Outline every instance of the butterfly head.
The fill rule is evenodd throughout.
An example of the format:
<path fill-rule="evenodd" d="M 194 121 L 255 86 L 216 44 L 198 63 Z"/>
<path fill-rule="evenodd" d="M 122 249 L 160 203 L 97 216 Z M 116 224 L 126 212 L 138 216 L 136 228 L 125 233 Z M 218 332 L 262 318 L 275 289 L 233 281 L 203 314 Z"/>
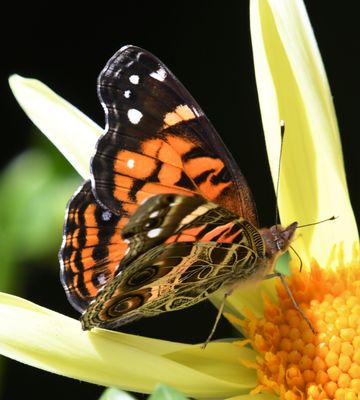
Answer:
<path fill-rule="evenodd" d="M 297 222 L 293 222 L 293 223 L 286 227 L 285 228 L 280 225 L 275 225 L 269 228 L 262 229 L 262 235 L 264 239 L 266 247 L 266 257 L 274 261 L 276 257 L 286 252 L 289 246 L 293 239 L 295 231 L 296 231 L 298 224 Z"/>

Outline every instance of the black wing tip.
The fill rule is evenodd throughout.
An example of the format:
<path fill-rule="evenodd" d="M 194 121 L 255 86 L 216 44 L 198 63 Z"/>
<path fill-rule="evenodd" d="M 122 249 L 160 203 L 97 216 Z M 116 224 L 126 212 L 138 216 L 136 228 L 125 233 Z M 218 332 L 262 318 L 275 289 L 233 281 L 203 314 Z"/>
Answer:
<path fill-rule="evenodd" d="M 121 47 L 111 58 L 113 58 L 122 54 L 129 53 L 134 55 L 139 54 L 144 54 L 149 55 L 156 58 L 152 53 L 145 49 L 135 45 L 129 44 Z"/>
<path fill-rule="evenodd" d="M 147 52 L 146 50 L 138 46 L 130 44 L 129 44 L 121 47 L 115 54 L 119 54 L 123 53 L 127 51 L 136 52 Z"/>
<path fill-rule="evenodd" d="M 126 45 L 124 46 L 123 46 L 113 54 L 113 55 L 108 61 L 106 64 L 105 68 L 103 70 L 100 74 L 99 78 L 101 77 L 102 73 L 108 69 L 110 65 L 114 63 L 115 60 L 122 59 L 126 56 L 130 55 L 135 58 L 140 54 L 144 53 L 148 53 L 146 50 L 140 47 L 133 45 Z"/>
<path fill-rule="evenodd" d="M 129 44 L 121 47 L 120 49 L 116 51 L 108 61 L 100 73 L 97 81 L 98 85 L 98 93 L 101 102 L 101 96 L 100 91 L 102 82 L 105 81 L 108 76 L 112 76 L 114 70 L 118 70 L 123 68 L 130 61 L 134 61 L 142 63 L 139 59 L 143 57 L 147 58 L 147 61 L 151 60 L 154 65 L 162 65 L 163 69 L 168 69 L 163 62 L 159 58 L 149 51 L 137 46 Z M 167 73 L 171 73 L 168 70 Z"/>
<path fill-rule="evenodd" d="M 100 82 L 103 76 L 105 76 L 107 72 L 113 64 L 120 64 L 125 57 L 128 57 L 134 60 L 138 60 L 139 56 L 143 54 L 155 59 L 158 59 L 152 53 L 138 46 L 133 45 L 129 44 L 130 45 L 125 45 L 115 52 L 111 58 L 107 62 L 105 66 L 99 75 L 98 82 Z"/>

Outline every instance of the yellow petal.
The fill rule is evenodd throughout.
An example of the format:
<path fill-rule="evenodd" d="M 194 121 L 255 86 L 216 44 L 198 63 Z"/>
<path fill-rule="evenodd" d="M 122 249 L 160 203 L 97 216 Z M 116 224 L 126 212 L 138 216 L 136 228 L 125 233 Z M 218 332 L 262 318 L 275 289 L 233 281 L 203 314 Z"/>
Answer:
<path fill-rule="evenodd" d="M 300 230 L 301 237 L 293 244 L 306 264 L 312 255 L 325 266 L 333 245 L 343 243 L 344 247 L 345 260 L 351 261 L 353 243 L 358 241 L 358 234 L 348 195 L 337 122 L 328 83 L 320 55 L 304 5 L 301 1 L 289 0 L 285 1 L 273 0 L 251 0 L 251 32 L 257 84 L 263 124 L 273 180 L 276 185 L 280 142 L 279 123 L 282 118 L 286 125 L 278 200 L 283 225 L 296 220 L 302 224 L 314 222 L 334 215 L 340 217 L 335 221 Z"/>
<path fill-rule="evenodd" d="M 8 357 L 38 368 L 62 375 L 105 386 L 114 386 L 125 390 L 150 393 L 158 382 L 165 383 L 192 397 L 203 398 L 224 398 L 248 391 L 248 385 L 255 379 L 245 378 L 245 384 L 237 383 L 233 371 L 237 371 L 236 360 L 240 353 L 236 351 L 236 346 L 229 343 L 215 344 L 205 350 L 200 350 L 198 346 L 186 345 L 96 329 L 91 332 L 81 331 L 80 322 L 17 297 L 0 292 L 0 320 L 7 322 L 0 324 L 0 353 Z M 217 362 L 221 368 L 215 367 Z M 206 364 L 213 364 L 212 368 Z"/>
<path fill-rule="evenodd" d="M 85 115 L 38 80 L 25 78 L 18 75 L 14 75 L 9 78 L 9 83 L 15 97 L 25 112 L 36 126 L 45 134 L 62 153 L 74 167 L 80 175 L 87 179 L 90 173 L 90 159 L 94 153 L 97 140 L 103 132 L 101 128 Z"/>
<path fill-rule="evenodd" d="M 243 360 L 254 363 L 255 362 L 256 354 L 252 349 L 238 346 L 236 344 L 217 342 L 213 342 L 208 344 L 205 350 L 198 346 L 191 346 L 172 353 L 168 353 L 166 357 L 177 362 L 216 378 L 225 380 L 231 383 L 236 384 L 243 393 L 247 393 L 255 387 L 256 383 L 256 372 L 252 369 L 247 368 L 241 364 L 239 360 Z"/>
<path fill-rule="evenodd" d="M 272 279 L 265 280 L 258 284 L 249 285 L 236 290 L 227 298 L 224 310 L 225 313 L 229 313 L 239 318 L 243 318 L 249 311 L 257 318 L 262 318 L 264 314 L 264 305 L 263 298 L 264 294 L 275 302 L 277 298 L 275 286 L 276 278 Z M 213 304 L 218 308 L 219 308 L 224 296 L 224 291 L 220 291 L 210 297 Z M 240 327 L 236 326 L 235 327 L 241 331 Z"/>

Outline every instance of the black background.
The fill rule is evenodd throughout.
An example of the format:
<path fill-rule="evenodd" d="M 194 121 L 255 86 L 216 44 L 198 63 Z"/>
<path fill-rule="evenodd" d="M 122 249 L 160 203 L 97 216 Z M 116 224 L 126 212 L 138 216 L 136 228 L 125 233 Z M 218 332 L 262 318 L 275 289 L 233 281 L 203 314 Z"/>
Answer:
<path fill-rule="evenodd" d="M 96 97 L 96 78 L 109 57 L 124 44 L 133 44 L 148 49 L 165 62 L 195 97 L 213 123 L 238 162 L 253 191 L 262 225 L 274 223 L 275 199 L 266 157 L 252 63 L 247 2 L 224 2 L 206 1 L 176 3 L 159 1 L 155 2 L 119 2 L 121 8 L 107 2 L 100 7 L 88 7 L 82 13 L 51 3 L 43 10 L 14 10 L 8 14 L 9 21 L 1 26 L 2 48 L 0 86 L 2 144 L 0 161 L 2 167 L 19 152 L 31 144 L 30 136 L 31 124 L 12 96 L 7 83 L 8 76 L 13 73 L 36 78 L 42 81 L 101 125 L 103 125 L 103 112 Z M 359 171 L 357 158 L 359 149 L 360 33 L 356 4 L 339 7 L 339 3 L 320 0 L 306 2 L 328 75 L 339 121 L 351 199 L 358 217 L 359 191 L 358 187 Z M 6 364 L 4 399 L 34 396 L 38 399 L 48 398 L 48 387 L 59 389 L 51 393 L 50 398 L 77 398 L 97 399 L 103 388 L 50 374 L 9 360 Z M 135 324 L 125 331 L 156 337 L 191 342 L 202 341 L 209 332 L 215 313 L 211 305 L 205 304 L 185 312 L 170 314 Z M 27 284 L 27 299 L 76 317 L 67 303 L 60 284 L 52 273 L 47 276 L 32 276 Z M 217 336 L 230 329 L 224 322 Z"/>

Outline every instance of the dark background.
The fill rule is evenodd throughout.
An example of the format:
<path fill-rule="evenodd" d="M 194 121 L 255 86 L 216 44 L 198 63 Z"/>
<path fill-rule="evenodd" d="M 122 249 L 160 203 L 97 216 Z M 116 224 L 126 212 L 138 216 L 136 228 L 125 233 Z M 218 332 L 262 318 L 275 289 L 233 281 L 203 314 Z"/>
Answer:
<path fill-rule="evenodd" d="M 249 29 L 247 2 L 224 2 L 206 1 L 176 3 L 175 2 L 119 2 L 120 8 L 107 3 L 97 9 L 89 7 L 81 14 L 75 15 L 72 9 L 60 9 L 54 4 L 43 10 L 22 11 L 13 17 L 9 14 L 9 25 L 1 26 L 2 50 L 0 77 L 2 137 L 0 165 L 2 167 L 22 150 L 33 145 L 30 122 L 15 101 L 7 85 L 7 77 L 13 73 L 41 80 L 102 126 L 103 112 L 96 97 L 96 77 L 108 59 L 117 49 L 126 44 L 134 44 L 148 49 L 166 63 L 195 97 L 213 123 L 238 162 L 253 191 L 262 225 L 272 224 L 274 220 L 275 199 L 266 156 L 253 70 Z M 359 171 L 357 160 L 359 147 L 360 33 L 356 3 L 339 8 L 339 4 L 321 0 L 306 2 L 328 75 L 339 121 L 350 192 L 355 211 L 358 217 L 359 191 L 358 187 Z M 3 391 L 4 398 L 34 397 L 38 399 L 48 398 L 47 387 L 58 387 L 50 398 L 80 398 L 97 399 L 103 388 L 61 377 L 7 360 Z M 205 303 L 191 310 L 161 316 L 126 327 L 126 331 L 171 340 L 181 340 L 191 343 L 204 340 L 211 328 L 215 312 L 210 304 Z M 23 296 L 42 305 L 70 315 L 77 316 L 68 304 L 56 274 L 43 268 L 41 276 L 29 273 Z M 229 326 L 224 322 L 217 333 L 218 337 L 229 332 Z M 55 266 L 57 261 L 55 252 L 51 261 Z"/>

